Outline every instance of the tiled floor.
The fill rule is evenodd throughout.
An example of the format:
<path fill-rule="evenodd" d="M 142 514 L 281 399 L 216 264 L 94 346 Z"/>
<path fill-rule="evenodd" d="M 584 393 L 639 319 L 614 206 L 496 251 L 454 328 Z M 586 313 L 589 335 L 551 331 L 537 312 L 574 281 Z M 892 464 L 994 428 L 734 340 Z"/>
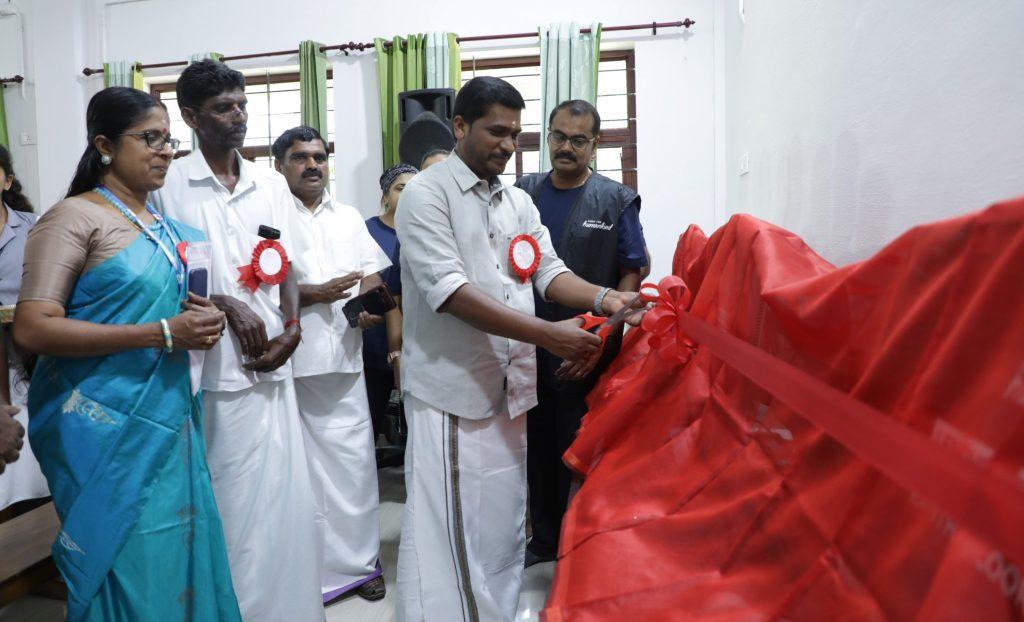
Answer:
<path fill-rule="evenodd" d="M 381 510 L 380 514 L 382 547 L 381 556 L 388 593 L 382 601 L 371 603 L 353 595 L 336 602 L 326 609 L 327 622 L 389 622 L 395 619 L 395 575 L 401 523 L 405 494 L 402 472 L 400 466 L 380 470 Z M 536 621 L 540 610 L 545 602 L 554 571 L 554 563 L 537 564 L 526 570 L 517 617 L 519 621 Z M 0 622 L 58 622 L 65 619 L 64 606 L 61 602 L 32 597 L 26 597 L 0 610 Z"/>

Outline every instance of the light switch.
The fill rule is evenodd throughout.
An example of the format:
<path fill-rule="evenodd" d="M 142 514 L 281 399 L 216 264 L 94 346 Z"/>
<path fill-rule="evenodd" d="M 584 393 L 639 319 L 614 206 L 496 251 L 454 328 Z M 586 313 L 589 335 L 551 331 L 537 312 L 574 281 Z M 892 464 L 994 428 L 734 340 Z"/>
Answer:
<path fill-rule="evenodd" d="M 20 144 L 23 146 L 31 145 L 35 145 L 36 143 L 35 137 L 31 134 L 27 132 L 21 132 L 20 135 Z"/>
<path fill-rule="evenodd" d="M 738 164 L 738 175 L 741 176 L 748 174 L 750 170 L 750 165 L 749 152 L 745 152 L 739 157 Z"/>

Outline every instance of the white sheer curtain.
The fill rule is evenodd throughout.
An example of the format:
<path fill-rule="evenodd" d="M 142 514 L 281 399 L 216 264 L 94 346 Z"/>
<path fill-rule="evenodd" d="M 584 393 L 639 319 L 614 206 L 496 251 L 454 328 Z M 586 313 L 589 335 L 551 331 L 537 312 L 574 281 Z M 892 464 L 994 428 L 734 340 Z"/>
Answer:
<path fill-rule="evenodd" d="M 549 154 L 544 142 L 547 133 L 548 115 L 561 102 L 572 99 L 582 99 L 596 105 L 598 70 L 600 51 L 600 23 L 590 25 L 591 32 L 584 34 L 577 22 L 552 24 L 540 28 L 540 67 L 542 82 L 541 97 L 542 111 L 540 161 L 540 171 L 547 171 L 551 166 Z"/>

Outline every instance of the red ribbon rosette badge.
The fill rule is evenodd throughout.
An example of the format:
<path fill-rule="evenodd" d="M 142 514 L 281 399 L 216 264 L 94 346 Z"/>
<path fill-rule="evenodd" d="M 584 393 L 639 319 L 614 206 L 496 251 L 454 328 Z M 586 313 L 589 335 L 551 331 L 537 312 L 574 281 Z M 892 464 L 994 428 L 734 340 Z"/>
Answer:
<path fill-rule="evenodd" d="M 237 268 L 240 274 L 239 282 L 251 292 L 255 292 L 261 283 L 269 285 L 277 285 L 284 281 L 289 271 L 289 260 L 284 248 L 277 240 L 265 239 L 259 242 L 253 250 L 251 262 Z"/>
<path fill-rule="evenodd" d="M 512 239 L 509 248 L 509 260 L 514 272 L 520 279 L 522 283 L 526 283 L 537 269 L 540 259 L 540 250 L 536 239 L 527 234 L 521 234 Z"/>

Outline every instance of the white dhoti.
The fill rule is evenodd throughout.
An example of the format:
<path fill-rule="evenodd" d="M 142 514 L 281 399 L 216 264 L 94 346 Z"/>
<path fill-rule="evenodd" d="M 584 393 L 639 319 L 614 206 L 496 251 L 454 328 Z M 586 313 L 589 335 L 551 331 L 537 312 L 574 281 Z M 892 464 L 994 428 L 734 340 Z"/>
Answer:
<path fill-rule="evenodd" d="M 285 380 L 261 382 L 245 390 L 204 392 L 207 457 L 217 504 L 224 527 L 232 579 L 243 619 L 247 622 L 323 621 L 324 613 L 319 591 L 318 561 L 314 523 L 314 505 L 293 382 L 290 378 Z"/>
<path fill-rule="evenodd" d="M 408 622 L 429 621 L 510 621 L 515 619 L 523 571 L 525 544 L 526 471 L 526 417 L 511 419 L 504 413 L 476 421 L 444 413 L 411 395 L 404 402 L 410 432 L 405 458 L 407 495 L 398 560 L 398 619 Z"/>
<path fill-rule="evenodd" d="M 50 494 L 46 480 L 32 451 L 27 433 L 29 425 L 29 415 L 26 404 L 28 385 L 18 378 L 18 372 L 11 366 L 9 377 L 12 404 L 22 409 L 14 418 L 27 430 L 18 460 L 12 464 L 7 465 L 5 471 L 0 477 L 0 510 L 14 503 L 25 500 L 46 497 Z M 9 360 L 14 361 L 13 349 L 8 351 Z"/>
<path fill-rule="evenodd" d="M 374 442 L 364 379 L 362 373 L 331 373 L 297 378 L 295 384 L 316 510 L 315 516 L 318 545 L 322 555 L 320 570 L 321 591 L 326 602 L 380 575 L 378 563 L 380 542 L 378 509 L 379 501 Z"/>

